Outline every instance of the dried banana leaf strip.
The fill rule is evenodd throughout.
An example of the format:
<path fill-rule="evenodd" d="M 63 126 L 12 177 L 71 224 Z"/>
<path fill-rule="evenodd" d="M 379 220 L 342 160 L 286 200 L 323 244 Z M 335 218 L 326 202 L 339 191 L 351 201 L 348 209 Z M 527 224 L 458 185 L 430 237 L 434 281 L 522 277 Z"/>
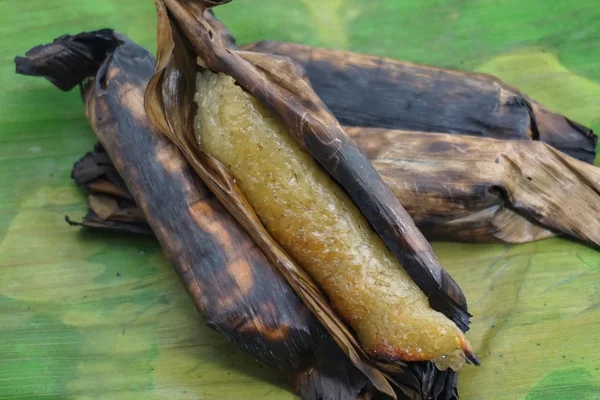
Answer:
<path fill-rule="evenodd" d="M 392 190 L 399 198 L 429 237 L 450 238 L 485 241 L 486 237 L 499 239 L 508 242 L 519 242 L 537 240 L 560 232 L 594 246 L 600 246 L 600 220 L 594 216 L 600 215 L 600 169 L 562 153 L 545 143 L 534 141 L 510 141 L 449 134 L 437 134 L 369 128 L 347 128 L 354 138 L 364 150 Z"/>
<path fill-rule="evenodd" d="M 596 154 L 597 136 L 588 128 L 550 110 L 543 105 L 491 75 L 452 70 L 331 49 L 314 48 L 299 44 L 264 41 L 240 47 L 245 50 L 291 57 L 304 67 L 314 90 L 343 125 L 434 132 L 464 134 L 502 139 L 540 140 L 573 157 L 592 164 Z"/>

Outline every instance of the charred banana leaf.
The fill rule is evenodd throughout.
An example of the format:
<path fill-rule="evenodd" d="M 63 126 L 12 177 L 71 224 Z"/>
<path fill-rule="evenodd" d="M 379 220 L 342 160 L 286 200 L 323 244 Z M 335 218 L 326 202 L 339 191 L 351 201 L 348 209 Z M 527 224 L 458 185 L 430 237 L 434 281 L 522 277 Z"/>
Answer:
<path fill-rule="evenodd" d="M 367 379 L 350 361 L 268 261 L 252 240 L 201 182 L 175 146 L 163 135 L 152 128 L 143 106 L 145 88 L 154 71 L 155 60 L 148 52 L 125 37 L 106 31 L 59 38 L 55 43 L 32 49 L 25 58 L 16 58 L 17 72 L 45 76 L 60 88 L 67 90 L 77 84 L 72 78 L 89 79 L 82 92 L 89 121 L 114 163 L 116 171 L 108 161 L 107 155 L 98 151 L 76 166 L 75 178 L 103 196 L 135 201 L 140 207 L 198 309 L 209 325 L 265 364 L 283 373 L 290 381 L 295 391 L 304 399 L 355 399 L 367 385 Z M 104 204 L 92 208 L 99 218 L 113 216 L 114 207 Z M 425 384 L 433 385 L 439 377 L 428 375 Z M 132 200 L 122 185 L 123 181 L 130 192 Z M 452 379 L 453 374 L 443 374 L 443 378 Z M 94 65 L 82 72 L 77 68 Z"/>
<path fill-rule="evenodd" d="M 511 243 L 534 241 L 561 233 L 595 246 L 600 246 L 600 220 L 591 217 L 600 213 L 600 169 L 566 155 L 542 142 L 502 140 L 461 135 L 439 134 L 369 128 L 347 128 L 348 133 L 354 138 L 428 238 L 435 239 L 483 242 L 500 240 Z"/>
<path fill-rule="evenodd" d="M 74 165 L 71 176 L 77 185 L 90 191 L 88 198 L 88 212 L 81 222 L 73 221 L 67 216 L 66 221 L 71 225 L 144 234 L 153 234 L 142 211 L 135 201 L 102 145 L 98 143 L 92 152 L 88 153 Z"/>
<path fill-rule="evenodd" d="M 264 41 L 240 47 L 246 50 L 291 57 L 303 66 L 315 91 L 341 123 L 345 125 L 431 132 L 454 133 L 502 139 L 540 140 L 573 157 L 589 163 L 595 160 L 597 138 L 590 129 L 554 112 L 493 76 L 482 74 L 451 70 L 337 50 L 314 48 L 298 44 Z"/>
<path fill-rule="evenodd" d="M 563 154 L 542 143 L 478 138 L 462 135 L 439 134 L 369 128 L 348 128 L 346 130 L 360 146 L 428 239 L 450 241 L 523 243 L 560 235 L 567 235 L 594 246 L 600 246 L 600 226 L 588 217 L 600 211 L 600 169 Z M 81 224 L 95 228 L 103 222 L 109 225 L 120 223 L 116 229 L 138 231 L 136 224 L 110 217 L 105 221 L 88 222 L 87 217 Z M 92 193 L 115 197 L 115 202 L 128 197 L 116 194 L 121 188 L 106 188 L 93 182 L 86 185 L 78 184 L 90 189 Z M 75 165 L 73 176 L 88 157 L 111 162 L 96 149 Z M 89 163 L 94 170 L 89 172 L 90 176 L 103 176 L 106 164 L 98 165 Z M 96 178 L 103 183 L 105 178 Z"/>
<path fill-rule="evenodd" d="M 224 1 L 190 1 L 183 3 L 174 0 L 156 1 L 158 13 L 158 40 L 157 73 L 150 82 L 146 94 L 146 110 L 154 125 L 176 143 L 203 181 L 242 225 L 284 275 L 292 287 L 321 321 L 337 342 L 379 390 L 392 395 L 391 388 L 385 379 L 397 384 L 407 396 L 414 398 L 416 390 L 393 378 L 408 371 L 412 366 L 400 363 L 390 364 L 369 358 L 352 331 L 348 329 L 331 307 L 321 290 L 269 234 L 248 202 L 229 170 L 215 158 L 200 149 L 194 135 L 193 122 L 197 110 L 193 103 L 196 73 L 205 69 L 224 73 L 269 109 L 287 128 L 292 137 L 343 187 L 378 234 L 427 297 L 432 307 L 445 314 L 463 329 L 467 329 L 469 317 L 464 296 L 458 286 L 441 267 L 429 245 L 381 177 L 310 87 L 301 68 L 289 59 L 270 55 L 239 51 L 229 47 L 226 42 L 204 17 L 207 9 Z M 465 352 L 472 362 L 478 362 L 474 354 Z"/>

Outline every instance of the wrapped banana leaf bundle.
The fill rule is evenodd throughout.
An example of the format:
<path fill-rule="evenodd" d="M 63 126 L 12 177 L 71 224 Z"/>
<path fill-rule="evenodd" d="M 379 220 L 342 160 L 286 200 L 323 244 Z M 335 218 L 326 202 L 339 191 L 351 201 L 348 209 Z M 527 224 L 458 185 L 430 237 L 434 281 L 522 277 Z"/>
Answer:
<path fill-rule="evenodd" d="M 501 140 L 460 135 L 366 128 L 347 127 L 346 132 L 356 141 L 428 239 L 450 241 L 523 243 L 560 235 L 566 235 L 595 247 L 600 246 L 600 224 L 588 216 L 600 212 L 600 197 L 599 193 L 600 169 L 566 155 L 541 142 L 533 141 Z M 124 193 L 117 177 L 106 172 L 111 161 L 100 145 L 87 154 L 73 167 L 73 178 L 78 185 L 89 190 L 89 212 L 81 222 L 69 222 L 93 228 L 113 229 L 137 233 L 151 233 L 143 219 L 125 219 L 142 214 L 130 202 L 131 195 Z M 111 212 L 103 212 L 108 206 Z"/>
<path fill-rule="evenodd" d="M 501 140 L 460 135 L 440 134 L 367 128 L 348 128 L 380 173 L 425 234 L 432 239 L 457 240 L 473 242 L 500 241 L 511 243 L 534 241 L 558 234 L 567 235 L 596 247 L 600 245 L 600 221 L 589 217 L 600 212 L 600 169 L 571 157 L 542 142 L 534 141 Z"/>
<path fill-rule="evenodd" d="M 313 88 L 341 123 L 345 125 L 431 132 L 452 133 L 502 139 L 520 139 L 542 141 L 571 156 L 592 164 L 596 154 L 597 137 L 590 129 L 556 113 L 495 77 L 484 74 L 452 70 L 338 50 L 314 48 L 297 44 L 265 41 L 246 45 L 242 49 L 291 57 L 305 68 Z"/>
<path fill-rule="evenodd" d="M 411 398 L 416 393 L 404 383 L 415 362 L 435 365 L 438 371 L 460 369 L 465 362 L 479 363 L 462 331 L 467 329 L 469 321 L 465 298 L 458 286 L 443 269 L 427 242 L 378 172 L 311 88 L 301 68 L 288 58 L 235 50 L 230 40 L 205 17 L 216 1 L 158 1 L 158 37 L 157 70 L 146 91 L 146 110 L 155 127 L 176 144 L 202 180 L 253 238 L 299 296 L 356 365 L 379 391 L 395 397 L 392 385 Z"/>

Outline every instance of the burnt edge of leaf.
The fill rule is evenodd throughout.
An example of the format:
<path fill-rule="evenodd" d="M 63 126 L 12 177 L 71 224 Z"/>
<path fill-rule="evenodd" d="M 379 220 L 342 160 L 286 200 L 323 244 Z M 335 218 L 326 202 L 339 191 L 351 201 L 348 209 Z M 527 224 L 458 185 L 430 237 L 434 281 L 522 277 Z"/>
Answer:
<path fill-rule="evenodd" d="M 85 32 L 75 35 L 64 35 L 47 44 L 37 46 L 26 52 L 25 57 L 19 56 L 15 57 L 16 73 L 26 75 L 44 77 L 60 89 L 64 91 L 69 91 L 87 78 L 93 76 L 111 53 L 123 42 L 116 37 L 113 29 L 103 29 L 99 31 Z"/>

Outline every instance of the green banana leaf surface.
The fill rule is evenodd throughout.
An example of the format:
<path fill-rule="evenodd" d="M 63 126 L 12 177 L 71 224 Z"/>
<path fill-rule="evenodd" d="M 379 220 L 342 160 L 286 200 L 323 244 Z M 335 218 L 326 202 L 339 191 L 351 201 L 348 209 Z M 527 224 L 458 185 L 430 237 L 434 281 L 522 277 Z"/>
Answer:
<path fill-rule="evenodd" d="M 0 399 L 131 399 L 279 400 L 295 398 L 281 379 L 205 326 L 154 238 L 79 230 L 64 223 L 65 214 L 76 220 L 86 213 L 85 197 L 70 179 L 71 165 L 97 142 L 87 122 L 78 92 L 62 93 L 42 79 L 16 76 L 12 57 L 58 36 L 109 27 L 120 31 L 151 50 L 155 48 L 155 12 L 152 0 L 104 1 L 10 0 L 0 2 L 0 237 Z M 218 9 L 217 14 L 229 26 L 240 43 L 269 39 L 342 49 L 452 68 L 491 73 L 562 114 L 600 132 L 600 9 L 597 0 L 534 0 L 512 1 L 484 0 L 237 0 Z M 600 252 L 567 239 L 552 239 L 521 245 L 483 245 L 433 243 L 437 255 L 466 293 L 474 319 L 469 337 L 482 362 L 482 367 L 466 367 L 459 376 L 461 399 L 591 400 L 600 398 Z"/>

